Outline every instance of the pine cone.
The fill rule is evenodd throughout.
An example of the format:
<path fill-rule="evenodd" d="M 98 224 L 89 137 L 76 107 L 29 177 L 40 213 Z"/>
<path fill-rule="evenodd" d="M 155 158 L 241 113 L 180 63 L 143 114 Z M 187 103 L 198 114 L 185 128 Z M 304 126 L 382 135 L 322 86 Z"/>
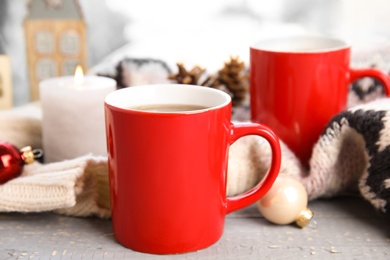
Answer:
<path fill-rule="evenodd" d="M 181 63 L 177 63 L 178 69 L 178 73 L 176 74 L 172 74 L 168 75 L 168 79 L 173 80 L 180 84 L 186 84 L 199 85 L 199 80 L 205 71 L 206 70 L 198 66 L 194 66 L 190 71 L 187 71 L 185 67 Z"/>
<path fill-rule="evenodd" d="M 194 66 L 190 71 L 187 71 L 185 67 L 181 63 L 177 63 L 178 69 L 178 74 L 169 74 L 168 79 L 173 80 L 180 84 L 189 84 L 209 87 L 218 89 L 224 91 L 232 97 L 232 106 L 239 106 L 245 99 L 247 95 L 248 85 L 248 73 L 246 72 L 244 63 L 239 61 L 238 58 L 233 58 L 231 57 L 230 61 L 225 63 L 225 66 L 215 75 L 211 75 L 207 76 L 205 80 L 201 80 L 204 76 L 205 69 L 198 66 Z"/>
<path fill-rule="evenodd" d="M 248 78 L 248 73 L 245 68 L 244 62 L 240 61 L 238 57 L 234 58 L 230 56 L 230 61 L 225 63 L 224 68 L 218 71 L 218 81 L 222 84 L 226 86 L 228 90 L 232 93 L 233 97 L 232 100 L 233 106 L 237 106 L 242 104 L 245 99 L 246 98 L 249 86 Z"/>
<path fill-rule="evenodd" d="M 204 86 L 214 88 L 225 92 L 230 95 L 233 100 L 233 93 L 225 86 L 227 85 L 222 84 L 220 80 L 219 79 L 218 75 L 213 75 L 209 76 L 199 85 Z"/>

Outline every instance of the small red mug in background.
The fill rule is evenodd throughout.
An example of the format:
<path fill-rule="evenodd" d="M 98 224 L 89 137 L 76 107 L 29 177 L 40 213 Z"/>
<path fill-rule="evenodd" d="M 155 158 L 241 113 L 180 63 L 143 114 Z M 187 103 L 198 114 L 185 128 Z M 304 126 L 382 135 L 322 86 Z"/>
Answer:
<path fill-rule="evenodd" d="M 211 88 L 187 85 L 167 84 L 161 85 L 136 86 L 118 90 L 111 93 L 105 98 L 105 111 L 113 230 L 115 238 L 124 246 L 137 251 L 158 254 L 173 254 L 193 251 L 207 247 L 218 241 L 223 231 L 225 215 L 249 205 L 260 199 L 271 187 L 278 174 L 281 160 L 280 147 L 277 136 L 268 127 L 255 123 L 231 124 L 231 97 L 224 92 Z M 253 135 L 263 136 L 270 144 L 272 149 L 272 162 L 268 173 L 258 185 L 245 193 L 234 197 L 226 197 L 226 188 L 229 145 L 242 136 Z M 168 104 L 203 106 L 197 110 L 185 111 L 162 111 L 158 107 Z M 156 111 L 142 110 L 151 105 L 157 107 Z"/>
<path fill-rule="evenodd" d="M 342 40 L 320 36 L 301 35 L 303 36 L 292 36 L 263 40 L 250 47 L 250 89 L 251 117 L 252 121 L 268 125 L 295 154 L 305 166 L 308 166 L 314 144 L 319 138 L 325 127 L 332 117 L 346 108 L 348 88 L 351 83 L 361 77 L 373 77 L 377 79 L 384 85 L 386 92 L 390 94 L 390 83 L 389 76 L 376 69 L 350 69 L 350 46 Z"/>

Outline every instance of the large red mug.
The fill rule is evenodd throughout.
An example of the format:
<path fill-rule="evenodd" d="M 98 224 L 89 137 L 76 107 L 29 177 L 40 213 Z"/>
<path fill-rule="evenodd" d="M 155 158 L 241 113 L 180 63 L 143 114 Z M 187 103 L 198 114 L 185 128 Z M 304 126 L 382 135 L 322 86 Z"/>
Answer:
<path fill-rule="evenodd" d="M 113 230 L 115 238 L 124 246 L 137 251 L 159 254 L 171 254 L 193 251 L 207 247 L 216 242 L 222 234 L 226 214 L 252 204 L 259 199 L 269 190 L 278 174 L 281 158 L 278 137 L 266 126 L 254 123 L 240 124 L 231 123 L 231 97 L 222 91 L 205 87 L 187 85 L 167 84 L 129 87 L 112 92 L 105 98 L 105 111 Z M 272 148 L 272 162 L 267 175 L 258 185 L 244 194 L 226 198 L 226 188 L 229 145 L 242 136 L 252 134 L 262 136 L 269 142 Z"/>
<path fill-rule="evenodd" d="M 252 121 L 263 123 L 271 127 L 279 137 L 295 154 L 303 164 L 307 166 L 315 143 L 319 138 L 326 125 L 332 117 L 346 108 L 348 89 L 350 83 L 359 78 L 367 76 L 376 78 L 385 86 L 386 92 L 390 93 L 390 83 L 388 75 L 376 69 L 350 69 L 350 45 L 339 39 L 317 36 L 290 36 L 281 38 L 267 39 L 250 47 L 250 87 L 251 117 Z"/>

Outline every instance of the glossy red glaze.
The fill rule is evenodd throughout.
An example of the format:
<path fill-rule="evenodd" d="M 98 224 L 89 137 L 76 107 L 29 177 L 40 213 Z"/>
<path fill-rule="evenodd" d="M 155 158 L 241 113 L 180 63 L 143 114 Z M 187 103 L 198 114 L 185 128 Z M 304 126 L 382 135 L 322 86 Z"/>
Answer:
<path fill-rule="evenodd" d="M 304 165 L 308 165 L 313 146 L 332 117 L 346 108 L 347 97 L 349 84 L 355 80 L 364 76 L 375 77 L 383 83 L 388 94 L 390 91 L 390 84 L 389 77 L 384 73 L 375 69 L 349 69 L 350 57 L 350 47 L 346 44 L 341 44 L 328 49 L 313 51 L 287 51 L 277 50 L 281 41 L 290 41 L 286 38 L 279 40 L 278 44 L 267 43 L 267 48 L 257 47 L 250 47 L 250 82 L 251 104 L 251 117 L 254 122 L 258 122 L 268 125 L 288 146 L 301 161 Z M 332 44 L 337 45 L 337 40 L 328 39 Z M 318 38 L 309 40 L 317 42 Z M 276 50 L 272 50 L 274 45 Z"/>
<path fill-rule="evenodd" d="M 278 174 L 280 163 L 280 149 L 277 136 L 266 127 L 258 124 L 235 125 L 230 122 L 231 110 L 231 102 L 219 107 L 192 113 L 154 113 L 123 109 L 108 103 L 106 98 L 105 108 L 111 195 L 112 217 L 114 234 L 117 240 L 126 247 L 142 252 L 158 254 L 172 254 L 193 251 L 207 247 L 216 242 L 222 236 L 225 215 L 255 202 L 269 190 Z M 267 139 L 273 149 L 273 161 L 267 177 L 256 187 L 244 194 L 233 198 L 226 198 L 226 183 L 229 145 L 241 136 L 250 134 L 260 135 Z M 131 88 L 120 90 L 126 96 L 131 95 Z M 167 87 L 161 84 L 161 88 Z"/>
<path fill-rule="evenodd" d="M 24 163 L 22 159 L 19 151 L 17 148 L 10 144 L 5 142 L 0 142 L 0 184 L 2 184 L 14 178 L 19 176 L 21 174 L 23 166 Z"/>

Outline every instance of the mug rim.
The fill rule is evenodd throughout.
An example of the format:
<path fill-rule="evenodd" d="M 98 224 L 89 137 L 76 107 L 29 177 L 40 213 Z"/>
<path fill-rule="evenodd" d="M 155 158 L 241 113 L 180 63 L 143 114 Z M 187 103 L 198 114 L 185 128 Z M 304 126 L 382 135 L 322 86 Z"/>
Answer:
<path fill-rule="evenodd" d="M 282 36 L 267 38 L 261 40 L 254 43 L 250 46 L 250 49 L 256 51 L 271 52 L 275 53 L 309 54 L 321 53 L 338 51 L 347 49 L 351 48 L 351 44 L 343 39 L 335 37 L 320 35 L 307 35 L 296 35 Z M 330 47 L 321 47 L 310 49 L 296 49 L 285 47 L 277 47 L 277 45 L 271 43 L 280 42 L 283 44 L 289 41 L 290 43 L 294 41 L 301 41 L 304 40 L 309 40 L 322 41 L 323 44 L 326 40 Z"/>
<path fill-rule="evenodd" d="M 130 113 L 161 114 L 172 114 L 176 115 L 185 114 L 196 114 L 218 109 L 226 106 L 231 105 L 231 97 L 226 93 L 221 90 L 204 86 L 195 85 L 187 84 L 174 84 L 164 83 L 162 84 L 153 84 L 133 86 L 128 87 L 116 90 L 109 93 L 106 97 L 104 101 L 105 105 L 111 109 L 126 113 Z M 210 99 L 211 95 L 215 96 L 219 96 L 221 101 L 214 105 L 203 105 L 207 108 L 198 109 L 194 110 L 176 111 L 149 111 L 138 109 L 130 108 L 132 107 L 136 107 L 137 105 L 123 105 L 124 101 L 118 101 L 118 99 L 123 99 L 126 95 L 130 94 L 126 92 L 137 92 L 141 91 L 146 92 L 153 93 L 154 96 L 157 96 L 157 92 L 163 88 L 168 89 L 171 91 L 178 91 L 182 90 L 186 91 L 199 92 L 197 93 L 203 92 L 206 99 L 201 102 L 207 102 L 207 98 L 210 103 L 218 102 Z M 172 102 L 157 102 L 159 103 L 153 102 L 149 103 L 145 102 L 140 102 L 138 105 L 163 104 L 172 104 Z M 185 102 L 181 103 L 177 103 L 175 104 L 192 105 L 202 105 L 190 102 Z"/>

